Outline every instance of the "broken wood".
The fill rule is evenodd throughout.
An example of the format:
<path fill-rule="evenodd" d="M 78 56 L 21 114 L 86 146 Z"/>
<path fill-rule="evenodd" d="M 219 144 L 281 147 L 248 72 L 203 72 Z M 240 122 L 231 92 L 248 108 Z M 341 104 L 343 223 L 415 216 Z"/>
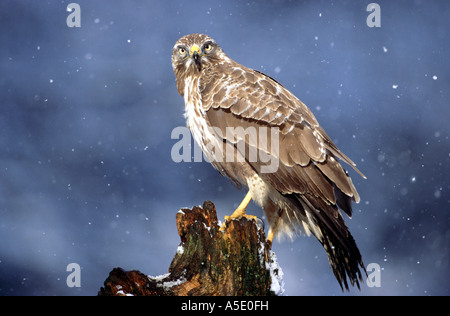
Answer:
<path fill-rule="evenodd" d="M 159 295 L 170 296 L 203 295 L 213 296 L 224 295 L 277 295 L 282 293 L 283 289 L 282 272 L 276 261 L 276 257 L 266 242 L 264 231 L 254 220 L 243 219 L 227 221 L 224 231 L 220 232 L 215 207 L 212 202 L 206 201 L 202 207 L 197 206 L 190 209 L 181 209 L 176 215 L 177 230 L 181 240 L 167 274 L 156 277 L 148 276 L 138 271 L 125 271 L 120 268 L 113 269 L 97 295 Z"/>

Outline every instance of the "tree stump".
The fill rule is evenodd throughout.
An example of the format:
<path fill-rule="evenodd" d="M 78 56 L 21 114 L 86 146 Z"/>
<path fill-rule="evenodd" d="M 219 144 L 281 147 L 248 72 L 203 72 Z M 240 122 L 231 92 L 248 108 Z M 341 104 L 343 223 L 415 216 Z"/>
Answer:
<path fill-rule="evenodd" d="M 227 221 L 225 230 L 220 232 L 215 207 L 212 202 L 206 201 L 201 208 L 197 206 L 190 209 L 181 209 L 176 215 L 177 228 L 181 241 L 169 268 L 169 273 L 156 277 L 148 276 L 138 271 L 125 271 L 120 268 L 113 269 L 97 295 L 159 295 L 170 296 L 203 295 L 211 296 L 226 295 L 280 295 L 283 291 L 282 270 L 277 264 L 275 254 L 270 250 L 270 246 L 266 243 L 264 231 L 254 220 L 243 219 Z"/>

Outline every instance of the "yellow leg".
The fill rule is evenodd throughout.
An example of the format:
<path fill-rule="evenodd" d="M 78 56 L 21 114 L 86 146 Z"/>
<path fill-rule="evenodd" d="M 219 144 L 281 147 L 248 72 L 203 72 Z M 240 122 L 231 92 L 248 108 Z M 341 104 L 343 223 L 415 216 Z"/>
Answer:
<path fill-rule="evenodd" d="M 273 243 L 274 235 L 274 233 L 272 229 L 271 229 L 270 229 L 267 236 L 267 242 L 269 246 L 270 249 Z"/>
<path fill-rule="evenodd" d="M 246 215 L 245 214 L 246 209 L 252 198 L 250 192 L 250 190 L 246 195 L 243 200 L 238 207 L 233 213 L 233 214 L 229 217 L 233 219 L 236 218 L 240 218 Z"/>
<path fill-rule="evenodd" d="M 257 220 L 257 217 L 252 215 L 247 215 L 245 212 L 248 205 L 252 199 L 251 195 L 249 191 L 246 195 L 243 200 L 238 207 L 233 213 L 231 216 L 225 216 L 225 223 L 223 223 L 220 229 L 220 230 L 224 230 L 226 221 L 234 219 L 239 219 L 243 217 L 244 217 Z"/>

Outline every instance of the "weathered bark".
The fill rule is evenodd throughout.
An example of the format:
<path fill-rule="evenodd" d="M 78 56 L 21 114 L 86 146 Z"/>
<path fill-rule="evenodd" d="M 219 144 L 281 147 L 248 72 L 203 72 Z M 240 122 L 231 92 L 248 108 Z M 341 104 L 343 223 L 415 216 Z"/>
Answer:
<path fill-rule="evenodd" d="M 264 232 L 255 221 L 244 218 L 237 220 L 227 221 L 225 231 L 219 231 L 218 221 L 215 207 L 212 202 L 206 201 L 203 206 L 180 210 L 176 215 L 177 227 L 181 242 L 169 268 L 169 273 L 158 277 L 147 276 L 138 271 L 125 271 L 120 268 L 113 269 L 98 294 L 103 295 L 166 295 L 170 296 L 191 295 L 274 295 L 282 293 L 282 272 L 277 263 L 275 255 L 266 242 Z"/>

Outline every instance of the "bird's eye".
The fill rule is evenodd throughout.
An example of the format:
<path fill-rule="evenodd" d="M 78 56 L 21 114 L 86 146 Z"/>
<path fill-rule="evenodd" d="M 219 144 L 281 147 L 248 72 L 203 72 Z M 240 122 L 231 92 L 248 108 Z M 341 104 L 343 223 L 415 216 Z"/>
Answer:
<path fill-rule="evenodd" d="M 186 49 L 184 47 L 180 47 L 179 46 L 178 51 L 180 55 L 185 55 L 186 53 Z"/>
<path fill-rule="evenodd" d="M 212 45 L 210 43 L 206 43 L 203 48 L 206 53 L 210 52 L 212 49 Z"/>

